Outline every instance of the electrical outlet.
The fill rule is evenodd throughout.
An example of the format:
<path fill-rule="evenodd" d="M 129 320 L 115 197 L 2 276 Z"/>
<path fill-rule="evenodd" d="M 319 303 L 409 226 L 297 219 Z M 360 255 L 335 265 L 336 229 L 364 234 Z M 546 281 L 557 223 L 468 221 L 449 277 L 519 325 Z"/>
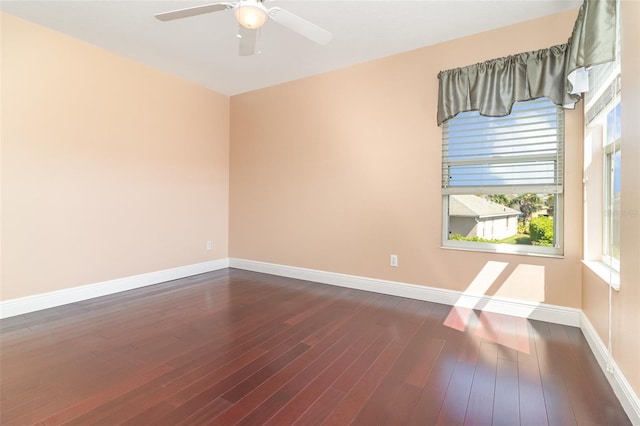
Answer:
<path fill-rule="evenodd" d="M 212 241 L 208 240 L 210 241 L 207 241 L 206 245 L 206 249 L 209 250 L 213 249 L 212 248 Z"/>
<path fill-rule="evenodd" d="M 398 256 L 396 255 L 390 255 L 390 266 L 393 267 L 398 267 Z"/>

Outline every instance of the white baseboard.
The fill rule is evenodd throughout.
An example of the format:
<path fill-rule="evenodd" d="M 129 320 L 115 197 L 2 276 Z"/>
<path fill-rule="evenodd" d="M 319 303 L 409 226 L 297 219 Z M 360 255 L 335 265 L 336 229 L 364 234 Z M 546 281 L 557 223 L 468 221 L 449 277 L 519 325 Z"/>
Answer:
<path fill-rule="evenodd" d="M 124 291 L 173 280 L 229 267 L 229 258 L 210 261 L 142 274 L 81 286 L 19 298 L 0 301 L 0 318 L 5 318 L 49 308 L 80 301 Z"/>
<path fill-rule="evenodd" d="M 581 313 L 581 326 L 580 327 L 596 359 L 622 405 L 632 424 L 636 425 L 640 425 L 640 399 L 628 381 L 607 349 L 605 344 L 585 314 Z"/>
<path fill-rule="evenodd" d="M 231 258 L 228 266 L 235 268 L 316 282 L 408 298 L 433 302 L 454 306 L 470 308 L 572 326 L 579 327 L 581 310 L 577 309 L 505 298 L 473 295 L 465 294 L 461 292 L 425 286 L 362 277 L 303 268 L 268 263 L 248 260 Z"/>

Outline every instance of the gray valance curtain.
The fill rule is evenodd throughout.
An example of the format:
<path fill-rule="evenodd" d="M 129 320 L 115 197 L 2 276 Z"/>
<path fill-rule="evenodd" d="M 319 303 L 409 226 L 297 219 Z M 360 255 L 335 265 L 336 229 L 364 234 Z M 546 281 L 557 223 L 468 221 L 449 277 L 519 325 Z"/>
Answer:
<path fill-rule="evenodd" d="M 587 74 L 585 68 L 614 61 L 616 57 L 617 28 L 617 0 L 585 0 L 579 11 L 571 37 L 568 42 L 569 47 L 567 67 L 568 91 L 572 93 L 581 93 L 588 90 Z"/>
<path fill-rule="evenodd" d="M 438 74 L 439 84 L 439 94 L 437 120 L 439 125 L 461 112 L 475 110 L 486 116 L 504 116 L 509 114 L 514 102 L 546 97 L 558 105 L 572 108 L 581 97 L 580 93 L 584 91 L 585 67 L 615 60 L 616 34 L 616 0 L 585 0 L 580 9 L 572 35 L 568 43 L 530 52 L 521 53 L 476 64 L 465 67 L 442 71 Z"/>

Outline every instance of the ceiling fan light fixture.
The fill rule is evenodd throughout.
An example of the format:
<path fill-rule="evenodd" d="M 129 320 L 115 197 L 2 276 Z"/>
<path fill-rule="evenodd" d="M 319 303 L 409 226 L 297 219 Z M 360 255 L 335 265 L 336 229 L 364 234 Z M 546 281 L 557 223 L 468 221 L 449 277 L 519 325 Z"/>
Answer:
<path fill-rule="evenodd" d="M 264 8 L 258 1 L 252 1 L 250 0 L 245 2 L 241 2 L 236 9 L 235 14 L 239 24 L 248 29 L 256 29 L 261 27 L 266 22 L 267 16 L 266 10 Z"/>

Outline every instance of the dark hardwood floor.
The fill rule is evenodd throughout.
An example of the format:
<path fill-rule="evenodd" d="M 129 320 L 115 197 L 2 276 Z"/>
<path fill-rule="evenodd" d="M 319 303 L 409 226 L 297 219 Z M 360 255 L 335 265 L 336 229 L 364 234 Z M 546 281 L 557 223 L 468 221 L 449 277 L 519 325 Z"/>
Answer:
<path fill-rule="evenodd" d="M 576 328 L 429 303 L 238 270 L 228 269 L 2 320 L 0 347 L 1 425 L 58 424 L 83 425 L 176 425 L 180 424 L 251 425 L 459 425 L 627 425 L 629 421 L 593 357 L 580 330 Z"/>

